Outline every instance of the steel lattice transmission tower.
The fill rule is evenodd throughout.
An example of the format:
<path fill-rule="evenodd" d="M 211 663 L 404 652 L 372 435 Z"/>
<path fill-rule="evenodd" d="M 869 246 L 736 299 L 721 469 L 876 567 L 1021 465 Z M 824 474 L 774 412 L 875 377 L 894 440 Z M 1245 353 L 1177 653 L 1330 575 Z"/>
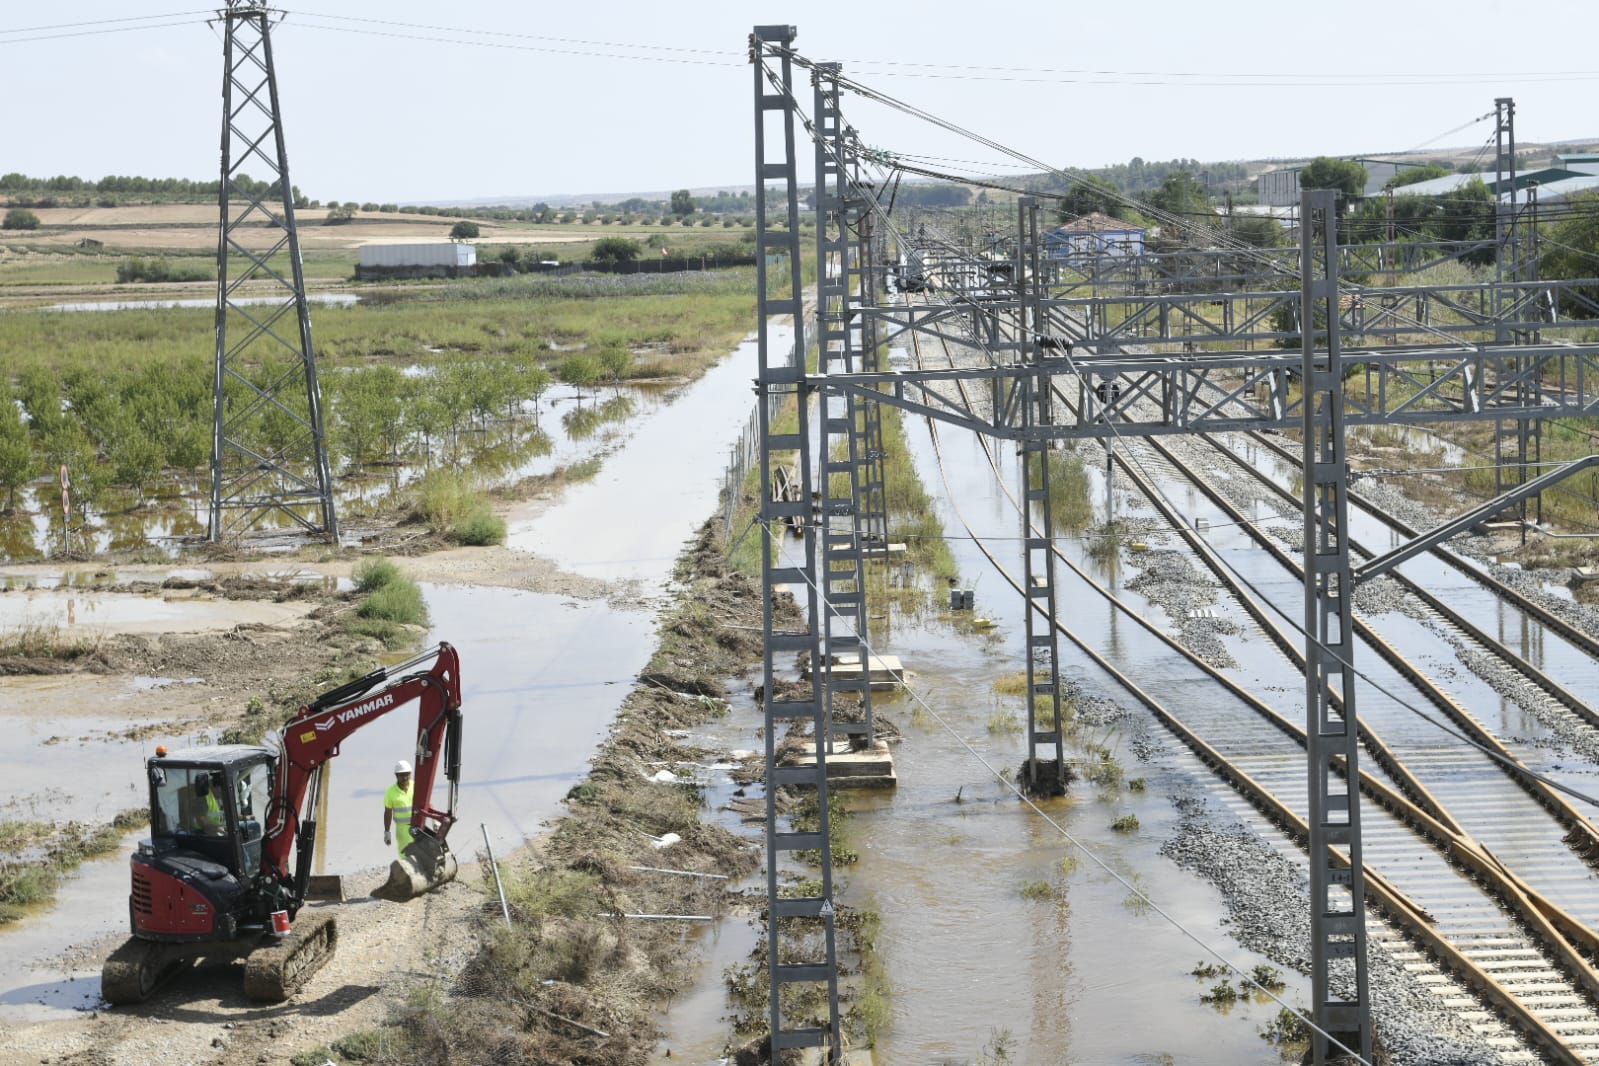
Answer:
<path fill-rule="evenodd" d="M 263 0 L 230 0 L 220 16 L 225 23 L 219 238 L 217 256 L 216 348 L 209 540 L 240 534 L 273 515 L 282 525 L 293 524 L 333 541 L 338 532 L 302 265 L 270 38 L 270 11 Z M 265 169 L 265 181 L 247 179 L 245 167 Z"/>

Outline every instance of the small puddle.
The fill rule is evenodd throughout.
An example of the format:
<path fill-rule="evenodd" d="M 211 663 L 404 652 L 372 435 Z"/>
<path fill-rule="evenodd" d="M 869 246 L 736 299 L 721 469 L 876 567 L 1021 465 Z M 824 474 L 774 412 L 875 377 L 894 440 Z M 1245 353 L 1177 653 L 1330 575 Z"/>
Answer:
<path fill-rule="evenodd" d="M 231 629 L 240 624 L 282 625 L 306 616 L 316 605 L 304 602 L 241 601 L 181 598 L 57 588 L 0 593 L 0 634 L 13 629 L 61 630 L 61 636 L 71 637 L 75 633 L 162 633 L 189 634 Z"/>

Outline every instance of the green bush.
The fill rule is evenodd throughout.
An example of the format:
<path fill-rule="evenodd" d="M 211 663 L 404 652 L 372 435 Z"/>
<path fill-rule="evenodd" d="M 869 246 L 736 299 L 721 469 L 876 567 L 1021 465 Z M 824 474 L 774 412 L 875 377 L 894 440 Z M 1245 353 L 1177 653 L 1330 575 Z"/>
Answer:
<path fill-rule="evenodd" d="M 52 899 L 59 879 L 53 870 L 47 868 L 15 866 L 0 860 L 0 926 L 19 920 L 27 913 L 27 908 L 45 903 Z"/>
<path fill-rule="evenodd" d="M 352 578 L 358 591 L 365 593 L 371 592 L 388 585 L 398 579 L 403 579 L 398 566 L 387 558 L 379 556 L 363 560 L 355 565 L 352 571 Z"/>
<path fill-rule="evenodd" d="M 18 230 L 37 230 L 41 224 L 39 217 L 32 211 L 24 208 L 12 208 L 5 213 L 4 220 L 0 222 L 0 228 Z"/>
<path fill-rule="evenodd" d="M 506 525 L 503 519 L 496 515 L 489 500 L 473 486 L 464 474 L 444 469 L 435 469 L 418 481 L 414 513 L 436 533 L 462 544 L 476 546 L 503 543 L 506 535 Z"/>
<path fill-rule="evenodd" d="M 188 266 L 176 266 L 163 257 L 145 258 L 134 257 L 122 260 L 117 269 L 117 283 L 144 283 L 177 282 L 212 280 L 214 275 L 210 269 Z"/>
<path fill-rule="evenodd" d="M 444 469 L 434 469 L 420 479 L 416 486 L 415 515 L 420 518 L 436 533 L 447 534 L 464 513 L 470 492 L 461 474 Z"/>
<path fill-rule="evenodd" d="M 642 252 L 642 247 L 638 241 L 624 237 L 605 237 L 596 242 L 591 253 L 592 260 L 606 262 L 630 262 L 636 260 Z"/>
<path fill-rule="evenodd" d="M 357 609 L 358 616 L 365 619 L 372 619 L 406 625 L 425 625 L 428 617 L 426 606 L 419 587 L 415 582 L 403 577 L 399 577 L 389 583 L 375 590 L 362 601 Z"/>
<path fill-rule="evenodd" d="M 470 546 L 484 546 L 504 543 L 507 533 L 507 526 L 505 520 L 493 512 L 486 503 L 479 507 L 473 508 L 451 531 L 451 537 L 460 544 Z"/>

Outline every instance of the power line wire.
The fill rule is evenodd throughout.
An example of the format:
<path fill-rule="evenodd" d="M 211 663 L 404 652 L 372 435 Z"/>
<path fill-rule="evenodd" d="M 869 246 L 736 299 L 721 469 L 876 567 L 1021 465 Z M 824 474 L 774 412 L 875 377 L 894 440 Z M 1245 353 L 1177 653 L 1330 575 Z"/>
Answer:
<path fill-rule="evenodd" d="M 96 29 L 91 29 L 27 37 L 0 37 L 0 46 L 45 41 L 124 33 L 142 30 L 160 29 L 191 25 L 200 25 L 209 22 L 208 18 L 155 23 Z"/>
<path fill-rule="evenodd" d="M 79 22 L 45 25 L 7 29 L 0 29 L 0 35 L 46 32 L 67 29 L 107 26 L 115 24 L 201 16 L 209 17 L 215 15 L 213 10 L 198 10 L 94 20 Z"/>

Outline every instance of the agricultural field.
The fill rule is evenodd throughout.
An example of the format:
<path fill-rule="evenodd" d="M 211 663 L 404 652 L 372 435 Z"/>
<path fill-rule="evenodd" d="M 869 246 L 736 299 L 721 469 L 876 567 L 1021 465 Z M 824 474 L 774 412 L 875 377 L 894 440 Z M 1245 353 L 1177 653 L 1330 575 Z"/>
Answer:
<path fill-rule="evenodd" d="M 0 305 L 38 305 L 67 293 L 85 294 L 100 286 L 117 286 L 119 267 L 132 258 L 159 258 L 197 277 L 183 284 L 118 285 L 117 296 L 130 289 L 148 295 L 200 294 L 214 287 L 217 214 L 214 204 L 152 204 L 120 207 L 37 208 L 38 230 L 0 230 Z M 531 223 L 477 220 L 480 261 L 498 260 L 509 251 L 524 259 L 579 261 L 588 259 L 598 241 L 611 236 L 635 240 L 653 257 L 664 247 L 674 256 L 694 256 L 738 244 L 752 229 L 747 220 L 703 216 L 692 227 L 616 222 Z M 352 281 L 360 245 L 443 242 L 457 219 L 443 215 L 359 212 L 347 222 L 329 223 L 327 208 L 304 208 L 296 213 L 307 281 L 315 289 Z M 287 269 L 286 258 L 273 265 Z"/>

